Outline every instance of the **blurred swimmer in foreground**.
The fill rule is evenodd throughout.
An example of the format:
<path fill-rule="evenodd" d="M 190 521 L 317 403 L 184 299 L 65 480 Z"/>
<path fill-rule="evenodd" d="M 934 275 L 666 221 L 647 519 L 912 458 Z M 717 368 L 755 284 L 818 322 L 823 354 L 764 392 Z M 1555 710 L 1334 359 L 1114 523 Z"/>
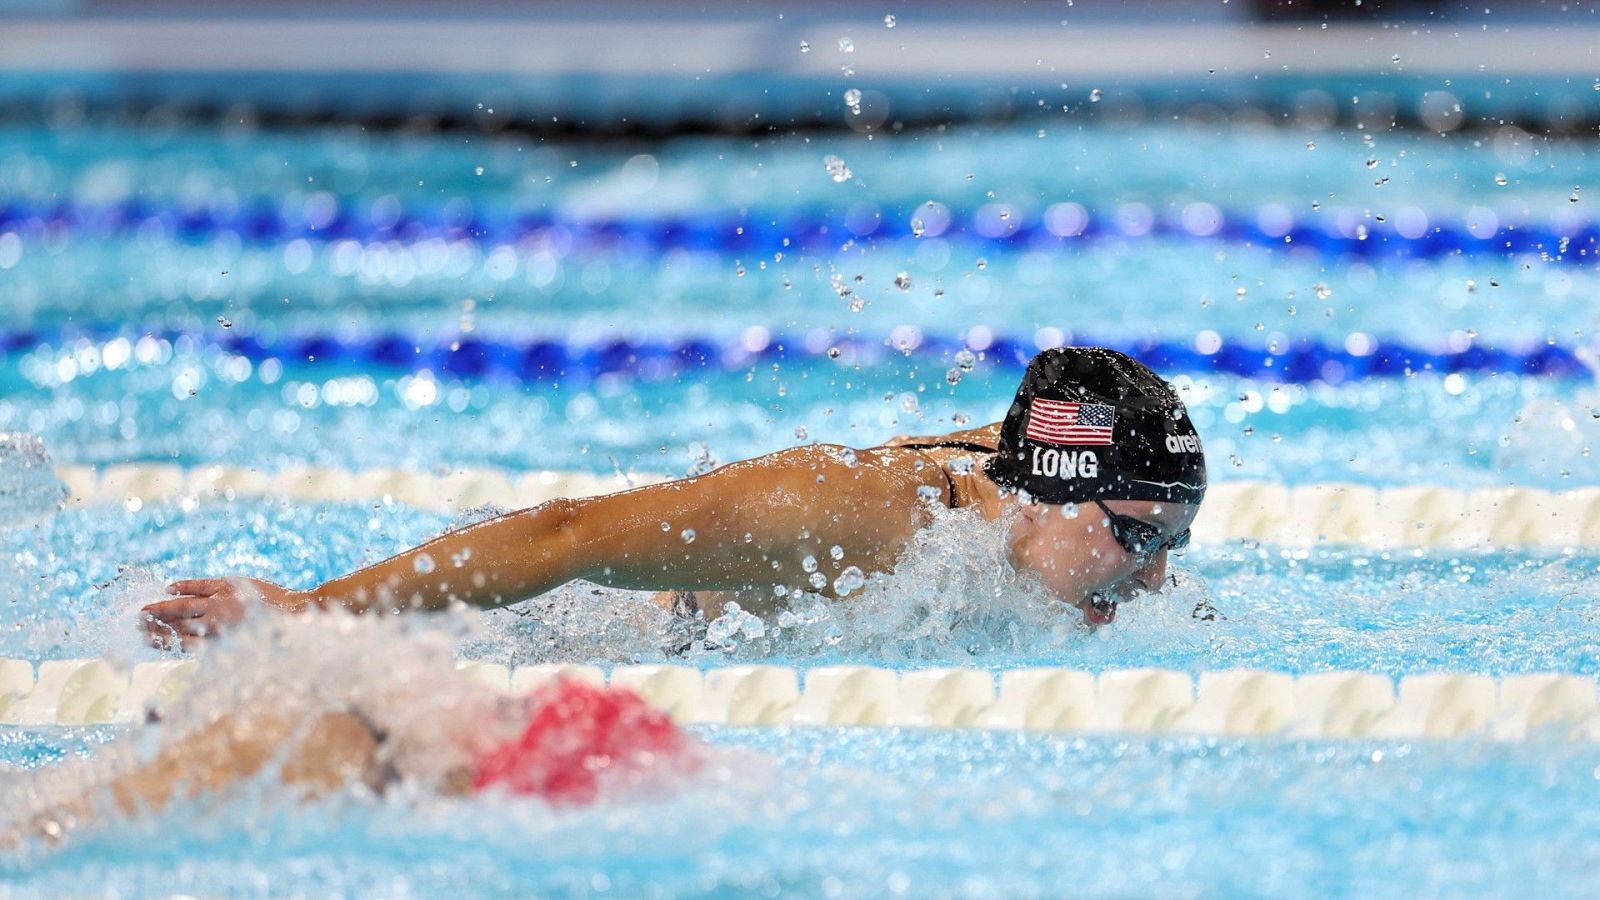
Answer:
<path fill-rule="evenodd" d="M 524 696 L 511 696 L 475 681 L 454 667 L 454 637 L 444 631 L 405 629 L 392 622 L 344 619 L 332 624 L 285 618 L 260 624 L 208 664 L 208 677 L 152 721 L 96 751 L 95 757 L 0 776 L 0 849 L 11 849 L 29 837 L 59 841 L 90 822 L 159 812 L 173 804 L 191 804 L 178 814 L 186 816 L 248 782 L 259 783 L 263 800 L 311 801 L 354 788 L 357 796 L 466 796 L 487 791 L 536 798 L 551 806 L 568 807 L 670 792 L 715 760 L 727 761 L 629 690 L 560 679 Z"/>
<path fill-rule="evenodd" d="M 1002 423 L 936 438 L 904 438 L 867 450 L 813 444 L 731 464 L 701 476 L 591 498 L 556 500 L 453 531 L 383 561 L 304 592 L 245 577 L 180 580 L 167 586 L 174 597 L 146 605 L 142 622 L 152 644 L 170 646 L 217 634 L 260 605 L 291 613 L 317 608 L 441 610 L 456 602 L 477 607 L 505 607 L 578 579 L 618 588 L 661 591 L 657 601 L 686 617 L 715 618 L 730 600 L 758 613 L 771 612 L 780 587 L 838 598 L 859 587 L 865 575 L 890 572 L 919 530 L 932 521 L 932 505 L 973 510 L 990 521 L 1011 513 L 1005 556 L 1019 577 L 1034 578 L 1093 626 L 1112 621 L 1119 601 L 1161 586 L 1170 550 L 1182 549 L 1207 486 L 1202 443 L 1179 397 L 1155 372 L 1126 355 L 1104 348 L 1059 348 L 1034 357 Z"/>

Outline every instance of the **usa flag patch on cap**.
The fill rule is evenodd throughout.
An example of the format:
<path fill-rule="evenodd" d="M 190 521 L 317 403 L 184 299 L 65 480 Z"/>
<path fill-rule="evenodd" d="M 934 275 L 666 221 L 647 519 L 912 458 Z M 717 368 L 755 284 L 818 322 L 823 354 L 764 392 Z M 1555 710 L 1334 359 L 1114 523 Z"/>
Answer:
<path fill-rule="evenodd" d="M 1062 401 L 1035 397 L 1031 402 L 1025 436 L 1029 439 L 1059 445 L 1111 445 L 1116 411 L 1111 405 Z"/>

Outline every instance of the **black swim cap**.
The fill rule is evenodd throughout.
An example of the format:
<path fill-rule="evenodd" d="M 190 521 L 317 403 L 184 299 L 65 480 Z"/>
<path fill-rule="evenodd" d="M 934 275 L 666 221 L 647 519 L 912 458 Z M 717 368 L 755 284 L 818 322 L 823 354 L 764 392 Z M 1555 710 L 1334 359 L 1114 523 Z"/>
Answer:
<path fill-rule="evenodd" d="M 1196 430 L 1175 391 L 1150 368 L 1124 354 L 1106 348 L 1067 348 L 1045 350 L 1031 361 L 1001 428 L 998 453 L 987 463 L 986 474 L 1001 486 L 1025 491 L 1037 501 L 1062 504 L 1105 499 L 1165 501 L 1198 505 L 1206 492 L 1206 472 L 1203 452 Z"/>

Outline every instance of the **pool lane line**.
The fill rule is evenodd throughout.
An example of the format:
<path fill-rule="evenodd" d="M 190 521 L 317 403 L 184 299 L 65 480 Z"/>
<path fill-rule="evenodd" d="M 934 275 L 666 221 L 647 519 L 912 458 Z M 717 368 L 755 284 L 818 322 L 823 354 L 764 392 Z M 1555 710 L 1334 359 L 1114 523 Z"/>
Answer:
<path fill-rule="evenodd" d="M 1202 547 L 1242 543 L 1296 548 L 1437 549 L 1453 551 L 1486 551 L 1513 547 L 1575 552 L 1600 547 L 1600 485 L 1558 491 L 1516 486 L 1469 489 L 1422 485 L 1384 487 L 1339 483 L 1297 485 L 1232 480 L 1213 482 L 1193 526 L 1194 542 Z M 324 468 L 289 468 L 269 473 L 255 468 L 134 463 L 104 467 L 57 466 L 71 508 L 112 507 L 135 513 L 152 504 L 175 504 L 190 512 L 204 505 L 252 499 L 315 503 L 393 502 L 436 512 L 527 508 L 555 498 L 589 496 L 670 479 L 665 475 L 644 473 L 601 475 L 579 472 L 460 469 L 441 474 L 405 469 L 377 468 L 353 471 Z"/>
<path fill-rule="evenodd" d="M 996 334 L 979 325 L 956 337 L 931 334 L 914 325 L 897 326 L 879 340 L 822 330 L 784 335 L 754 325 L 733 336 L 693 336 L 655 340 L 619 338 L 585 343 L 551 338 L 497 340 L 476 333 L 429 338 L 393 332 L 348 335 L 323 332 L 247 333 L 229 326 L 206 332 L 160 329 L 137 331 L 124 326 L 76 326 L 0 331 L 0 359 L 37 352 L 44 346 L 73 356 L 87 341 L 99 366 L 114 357 L 120 364 L 169 354 L 175 346 L 197 351 L 212 347 L 259 363 L 270 359 L 302 365 L 353 365 L 408 372 L 428 371 L 446 377 L 534 382 L 586 381 L 603 376 L 658 380 L 682 373 L 797 360 L 834 362 L 844 366 L 885 364 L 904 357 L 938 362 L 953 383 L 980 364 L 1018 371 L 1041 349 L 1065 345 L 1108 347 L 1125 353 L 1167 375 L 1218 373 L 1285 383 L 1338 383 L 1369 378 L 1409 377 L 1418 374 L 1512 374 L 1545 377 L 1592 378 L 1600 346 L 1563 346 L 1546 340 L 1512 347 L 1487 346 L 1464 334 L 1452 334 L 1443 346 L 1421 346 L 1350 331 L 1338 344 L 1311 338 L 1228 339 L 1209 329 L 1188 340 L 1115 340 L 1046 326 L 1027 336 Z"/>
<path fill-rule="evenodd" d="M 822 666 L 804 671 L 778 665 L 741 665 L 701 668 L 685 665 L 619 665 L 608 673 L 591 664 L 551 664 L 517 667 L 479 660 L 460 660 L 456 666 L 466 677 L 499 692 L 526 694 L 561 678 L 630 689 L 683 724 L 704 726 L 872 728 L 1165 736 L 1194 735 L 1374 740 L 1455 739 L 1518 741 L 1531 738 L 1600 741 L 1600 707 L 1595 680 L 1585 676 L 1539 673 L 1499 676 L 1446 672 L 1408 675 L 1396 684 L 1389 676 L 1357 671 L 1332 671 L 1299 675 L 1247 669 L 1189 672 L 1152 668 L 1113 669 L 1097 673 L 1045 666 L 1005 671 L 945 668 L 898 671 L 863 665 Z M 140 663 L 129 671 L 114 662 L 95 659 L 50 660 L 38 664 L 0 658 L 0 726 L 31 728 L 143 722 L 149 710 L 179 701 L 205 663 L 192 659 Z"/>
<path fill-rule="evenodd" d="M 1405 206 L 1385 216 L 1354 207 L 1298 214 L 1278 202 L 1231 211 L 1201 200 L 1165 207 L 1134 201 L 1095 209 L 1068 199 L 1033 207 L 999 202 L 957 210 L 936 202 L 880 205 L 866 200 L 837 215 L 822 209 L 700 213 L 692 216 L 577 217 L 541 211 L 488 211 L 455 202 L 409 210 L 360 204 L 321 192 L 296 205 L 263 197 L 230 207 L 160 204 L 136 198 L 108 204 L 25 197 L 0 198 L 0 233 L 15 232 L 27 240 L 73 235 L 88 239 L 160 234 L 185 243 L 204 243 L 225 235 L 251 244 L 268 246 L 299 240 L 319 245 L 352 240 L 362 245 L 435 241 L 510 246 L 530 242 L 562 254 L 578 250 L 655 254 L 677 250 L 756 255 L 830 252 L 846 241 L 953 239 L 1000 250 L 1061 249 L 1084 243 L 1154 239 L 1238 243 L 1267 247 L 1306 248 L 1327 256 L 1424 258 L 1537 255 L 1548 263 L 1588 264 L 1600 250 L 1600 221 L 1561 212 L 1544 223 L 1511 216 L 1481 205 L 1449 214 Z"/>

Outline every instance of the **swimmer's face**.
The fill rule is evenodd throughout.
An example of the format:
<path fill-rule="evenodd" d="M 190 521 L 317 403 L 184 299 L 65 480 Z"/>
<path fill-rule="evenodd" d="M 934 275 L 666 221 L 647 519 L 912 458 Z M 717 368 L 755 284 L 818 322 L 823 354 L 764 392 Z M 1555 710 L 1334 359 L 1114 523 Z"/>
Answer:
<path fill-rule="evenodd" d="M 1130 553 L 1117 542 L 1101 509 L 1092 502 L 1078 504 L 1075 517 L 1068 514 L 1070 507 L 1054 504 L 1023 502 L 1008 535 L 1008 555 L 1013 566 L 1035 572 L 1046 587 L 1064 601 L 1082 610 L 1086 623 L 1106 624 L 1115 617 L 1115 602 L 1158 588 L 1165 578 L 1169 551 L 1164 549 L 1147 558 Z M 1109 510 L 1157 526 L 1165 537 L 1188 529 L 1199 507 L 1192 505 L 1143 501 L 1103 500 Z M 1093 604 L 1094 595 L 1101 595 L 1111 603 Z"/>

